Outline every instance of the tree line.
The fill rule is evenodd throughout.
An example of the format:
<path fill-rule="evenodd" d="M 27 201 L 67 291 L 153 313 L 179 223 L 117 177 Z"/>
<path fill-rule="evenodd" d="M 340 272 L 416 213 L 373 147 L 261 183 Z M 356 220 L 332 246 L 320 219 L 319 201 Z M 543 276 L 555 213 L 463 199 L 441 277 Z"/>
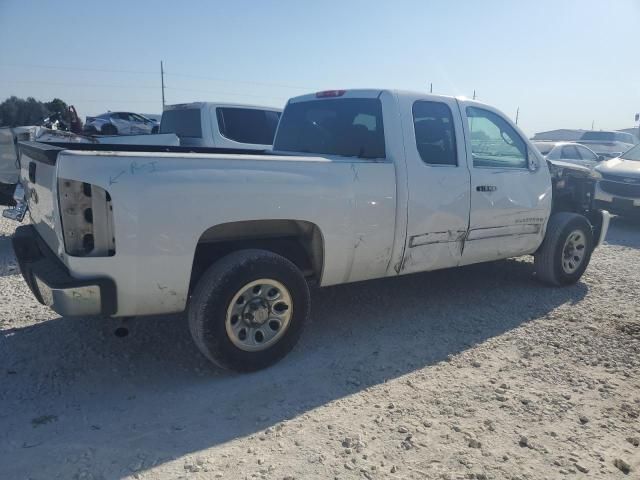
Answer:
<path fill-rule="evenodd" d="M 35 125 L 41 123 L 43 119 L 57 113 L 61 115 L 65 120 L 68 120 L 67 104 L 63 100 L 56 98 L 48 102 L 39 101 L 32 97 L 24 99 L 12 96 L 0 103 L 0 126 L 11 127 L 30 125 Z"/>

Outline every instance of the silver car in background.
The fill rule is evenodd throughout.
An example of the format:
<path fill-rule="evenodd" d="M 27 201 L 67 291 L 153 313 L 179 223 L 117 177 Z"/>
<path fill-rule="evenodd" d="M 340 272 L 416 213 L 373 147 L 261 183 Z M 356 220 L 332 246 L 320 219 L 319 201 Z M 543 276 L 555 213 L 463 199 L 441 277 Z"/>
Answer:
<path fill-rule="evenodd" d="M 640 218 L 640 144 L 632 148 L 618 157 L 601 162 L 595 169 L 602 177 L 596 186 L 595 199 L 598 206 L 616 214 Z"/>
<path fill-rule="evenodd" d="M 537 141 L 533 143 L 547 160 L 556 161 L 561 161 L 575 164 L 591 168 L 595 167 L 600 162 L 606 158 L 599 155 L 587 147 L 578 143 L 570 142 Z"/>
<path fill-rule="evenodd" d="M 585 131 L 580 138 L 576 141 L 588 147 L 599 155 L 603 155 L 607 158 L 613 158 L 619 156 L 636 145 L 639 141 L 633 134 L 624 132 L 614 131 Z"/>
<path fill-rule="evenodd" d="M 108 112 L 94 117 L 87 117 L 84 128 L 83 133 L 91 135 L 134 135 L 158 133 L 159 127 L 158 121 L 139 114 L 128 112 Z"/>

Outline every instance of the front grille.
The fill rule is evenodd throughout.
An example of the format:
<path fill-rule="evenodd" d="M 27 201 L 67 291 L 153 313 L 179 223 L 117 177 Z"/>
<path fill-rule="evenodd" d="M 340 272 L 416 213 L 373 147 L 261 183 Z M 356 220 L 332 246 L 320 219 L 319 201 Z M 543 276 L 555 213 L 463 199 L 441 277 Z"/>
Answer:
<path fill-rule="evenodd" d="M 618 195 L 626 197 L 640 197 L 640 183 L 635 184 L 631 183 L 623 183 L 605 180 L 600 181 L 600 188 L 604 191 L 614 195 Z"/>

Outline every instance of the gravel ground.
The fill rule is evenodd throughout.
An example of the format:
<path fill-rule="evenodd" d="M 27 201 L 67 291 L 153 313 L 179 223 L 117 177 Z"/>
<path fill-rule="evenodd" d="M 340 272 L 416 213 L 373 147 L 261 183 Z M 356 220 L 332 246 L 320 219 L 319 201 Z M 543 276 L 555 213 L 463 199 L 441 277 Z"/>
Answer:
<path fill-rule="evenodd" d="M 640 249 L 640 226 L 615 219 L 606 244 L 596 252 L 581 284 L 561 289 L 546 288 L 535 281 L 530 260 L 509 261 L 330 288 L 314 292 L 312 322 L 295 351 L 275 367 L 254 374 L 234 375 L 212 369 L 192 344 L 183 315 L 133 320 L 128 338 L 114 337 L 115 320 L 62 318 L 36 303 L 20 276 L 10 246 L 13 223 L 0 221 L 0 478 L 17 479 L 229 478 L 307 479 L 348 478 L 477 479 L 640 478 Z"/>

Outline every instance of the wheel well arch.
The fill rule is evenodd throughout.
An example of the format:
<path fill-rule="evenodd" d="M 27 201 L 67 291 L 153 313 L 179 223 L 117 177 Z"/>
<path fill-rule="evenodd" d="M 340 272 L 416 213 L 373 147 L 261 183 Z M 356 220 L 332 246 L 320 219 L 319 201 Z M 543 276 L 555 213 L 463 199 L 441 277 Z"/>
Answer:
<path fill-rule="evenodd" d="M 311 283 L 320 283 L 324 266 L 324 238 L 320 229 L 316 224 L 307 221 L 284 219 L 266 219 L 264 220 L 250 220 L 222 223 L 206 229 L 199 238 L 196 246 L 191 273 L 190 286 L 191 291 L 201 276 L 208 267 L 220 258 L 234 251 L 252 248 L 264 249 L 280 255 L 286 258 L 296 265 Z"/>

